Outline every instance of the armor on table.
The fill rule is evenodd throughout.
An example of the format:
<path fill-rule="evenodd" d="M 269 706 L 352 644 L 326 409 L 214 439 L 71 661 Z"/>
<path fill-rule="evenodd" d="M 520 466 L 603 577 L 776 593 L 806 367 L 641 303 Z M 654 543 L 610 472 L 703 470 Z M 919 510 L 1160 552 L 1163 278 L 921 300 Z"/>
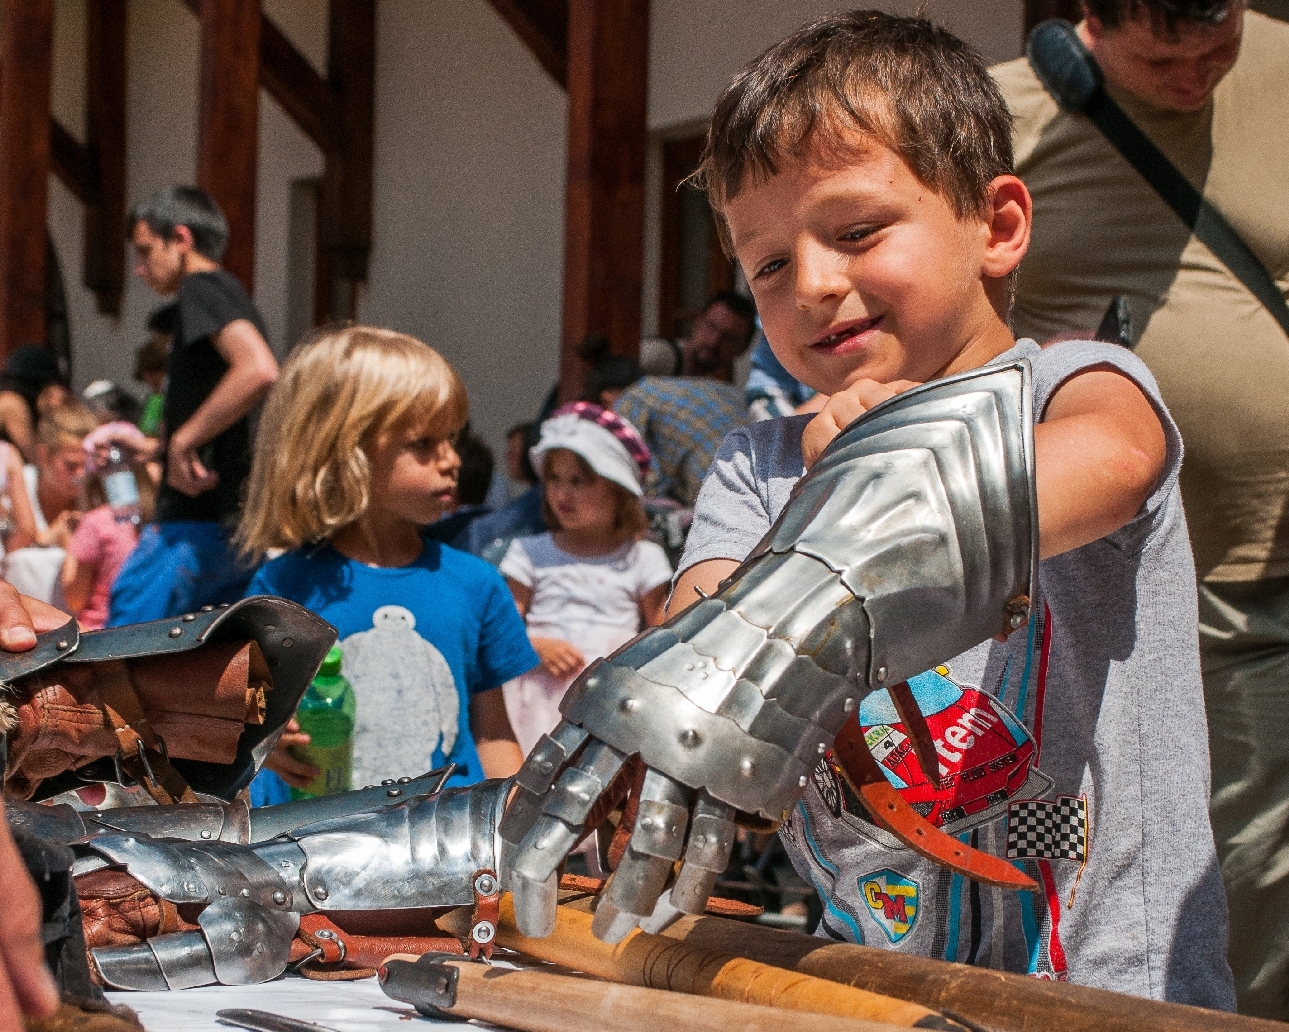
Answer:
<path fill-rule="evenodd" d="M 77 858 L 72 872 L 78 879 L 106 869 L 123 872 L 163 902 L 197 910 L 197 929 L 159 934 L 129 945 L 92 947 L 89 951 L 101 980 L 110 987 L 140 990 L 178 989 L 209 984 L 251 985 L 279 976 L 286 967 L 302 914 L 457 907 L 496 897 L 496 827 L 511 782 L 491 781 L 464 788 L 440 789 L 437 778 L 424 781 L 433 791 L 393 805 L 338 816 L 292 829 L 268 840 L 249 844 L 208 838 L 188 841 L 102 831 L 71 844 Z M 478 947 L 488 947 L 495 933 L 495 920 L 476 922 L 471 937 Z M 331 805 L 362 792 L 308 801 Z M 183 807 L 143 807 L 163 814 Z"/>
<path fill-rule="evenodd" d="M 778 520 L 750 555 L 721 585 L 721 590 L 586 670 L 562 702 L 563 722 L 536 746 L 516 778 L 520 789 L 502 822 L 503 878 L 514 894 L 517 920 L 524 934 L 541 937 L 553 929 L 558 866 L 579 838 L 601 797 L 623 791 L 619 772 L 633 753 L 647 766 L 633 833 L 596 912 L 595 933 L 615 942 L 640 922 L 661 924 L 678 911 L 699 912 L 728 857 L 738 814 L 781 822 L 804 790 L 811 769 L 867 694 L 898 683 L 1026 621 L 1037 558 L 1037 521 L 1029 367 L 1023 362 L 979 370 L 914 388 L 878 406 L 844 429 L 796 487 Z"/>

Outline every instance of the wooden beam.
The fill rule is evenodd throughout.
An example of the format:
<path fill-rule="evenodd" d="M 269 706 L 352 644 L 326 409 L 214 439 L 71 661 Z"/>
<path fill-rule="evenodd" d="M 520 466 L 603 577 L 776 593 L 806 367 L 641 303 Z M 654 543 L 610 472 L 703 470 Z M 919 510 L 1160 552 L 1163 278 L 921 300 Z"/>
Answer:
<path fill-rule="evenodd" d="M 568 66 L 569 117 L 563 314 L 560 395 L 563 401 L 579 396 L 585 370 L 576 346 L 588 332 L 608 337 L 615 353 L 633 356 L 638 353 L 641 317 L 649 0 L 571 0 L 569 7 Z"/>
<path fill-rule="evenodd" d="M 342 148 L 341 114 L 335 95 L 327 83 L 274 23 L 266 17 L 262 19 L 260 46 L 260 82 L 284 110 L 325 154 L 337 152 Z"/>
<path fill-rule="evenodd" d="M 201 44 L 197 170 L 197 184 L 215 199 L 227 217 L 231 238 L 222 265 L 240 279 L 249 293 L 253 290 L 258 121 L 259 59 L 261 16 L 259 0 L 200 0 Z"/>
<path fill-rule="evenodd" d="M 72 136 L 70 132 L 51 116 L 49 129 L 50 169 L 76 198 L 85 206 L 98 204 L 99 191 L 89 150 Z"/>
<path fill-rule="evenodd" d="M 45 292 L 47 185 L 50 162 L 50 108 L 53 0 L 4 0 L 0 12 L 0 357 L 27 342 L 45 342 Z"/>
<path fill-rule="evenodd" d="M 125 249 L 121 241 L 126 211 L 126 143 L 127 7 L 119 0 L 88 0 L 87 9 L 86 92 L 86 149 L 95 190 L 94 201 L 85 201 L 84 224 L 83 284 L 95 293 L 99 313 L 119 317 L 125 281 Z"/>
<path fill-rule="evenodd" d="M 319 227 L 320 240 L 328 255 L 327 265 L 333 277 L 354 282 L 367 281 L 372 227 L 375 55 L 375 0 L 330 0 L 329 59 L 329 88 L 338 101 L 341 152 L 328 154 L 324 174 L 323 219 Z"/>
<path fill-rule="evenodd" d="M 568 32 L 569 0 L 490 0 L 491 5 L 519 37 L 548 74 L 562 86 L 567 86 L 568 64 Z"/>

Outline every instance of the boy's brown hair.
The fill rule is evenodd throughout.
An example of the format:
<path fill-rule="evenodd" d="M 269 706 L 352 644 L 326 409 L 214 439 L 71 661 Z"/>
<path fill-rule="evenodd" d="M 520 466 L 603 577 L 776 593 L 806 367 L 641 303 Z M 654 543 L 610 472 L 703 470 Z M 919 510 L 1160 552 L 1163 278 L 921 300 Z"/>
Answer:
<path fill-rule="evenodd" d="M 1012 173 L 1011 115 L 980 55 L 950 32 L 923 19 L 862 10 L 825 17 L 805 25 L 746 65 L 718 99 L 695 182 L 706 191 L 717 215 L 749 182 L 769 179 L 787 161 L 818 153 L 846 155 L 856 131 L 900 154 L 918 180 L 947 199 L 960 218 L 983 215 L 988 202 L 988 185 L 996 176 Z M 723 216 L 717 219 L 727 250 L 730 244 Z"/>

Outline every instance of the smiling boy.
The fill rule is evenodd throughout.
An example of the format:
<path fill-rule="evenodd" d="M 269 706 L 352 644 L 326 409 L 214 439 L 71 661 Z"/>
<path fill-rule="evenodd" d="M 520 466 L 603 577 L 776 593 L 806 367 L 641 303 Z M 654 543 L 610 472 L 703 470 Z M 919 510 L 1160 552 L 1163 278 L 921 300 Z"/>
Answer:
<path fill-rule="evenodd" d="M 943 787 L 936 789 L 917 767 L 895 709 L 881 691 L 860 704 L 859 723 L 894 787 L 943 831 L 1022 866 L 1041 886 L 1033 895 L 979 885 L 930 864 L 870 821 L 826 756 L 782 833 L 794 862 L 826 901 L 820 935 L 1211 1007 L 1233 1007 L 1224 900 L 1206 811 L 1209 768 L 1197 650 L 1195 585 L 1178 489 L 1182 442 L 1145 365 L 1121 348 L 1076 340 L 1045 349 L 1013 337 L 1008 324 L 1011 279 L 1029 244 L 1031 199 L 1011 168 L 1010 118 L 980 59 L 955 37 L 921 20 L 859 11 L 807 25 L 744 68 L 718 102 L 700 175 L 730 246 L 750 283 L 770 345 L 789 373 L 831 398 L 820 414 L 755 424 L 728 437 L 700 494 L 675 597 L 685 602 L 715 588 L 755 546 L 783 510 L 793 485 L 840 430 L 874 405 L 917 383 L 995 363 L 1027 361 L 1032 371 L 1040 559 L 1031 623 L 909 681 L 935 737 Z"/>

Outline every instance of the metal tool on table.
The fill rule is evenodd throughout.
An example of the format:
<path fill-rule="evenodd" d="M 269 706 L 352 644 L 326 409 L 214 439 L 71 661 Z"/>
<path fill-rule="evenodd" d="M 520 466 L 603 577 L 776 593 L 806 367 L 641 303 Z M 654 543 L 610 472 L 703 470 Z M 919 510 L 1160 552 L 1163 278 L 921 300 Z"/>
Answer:
<path fill-rule="evenodd" d="M 337 1032 L 329 1027 L 257 1009 L 230 1008 L 217 1011 L 216 1018 L 222 1023 L 248 1029 L 252 1032 Z"/>

